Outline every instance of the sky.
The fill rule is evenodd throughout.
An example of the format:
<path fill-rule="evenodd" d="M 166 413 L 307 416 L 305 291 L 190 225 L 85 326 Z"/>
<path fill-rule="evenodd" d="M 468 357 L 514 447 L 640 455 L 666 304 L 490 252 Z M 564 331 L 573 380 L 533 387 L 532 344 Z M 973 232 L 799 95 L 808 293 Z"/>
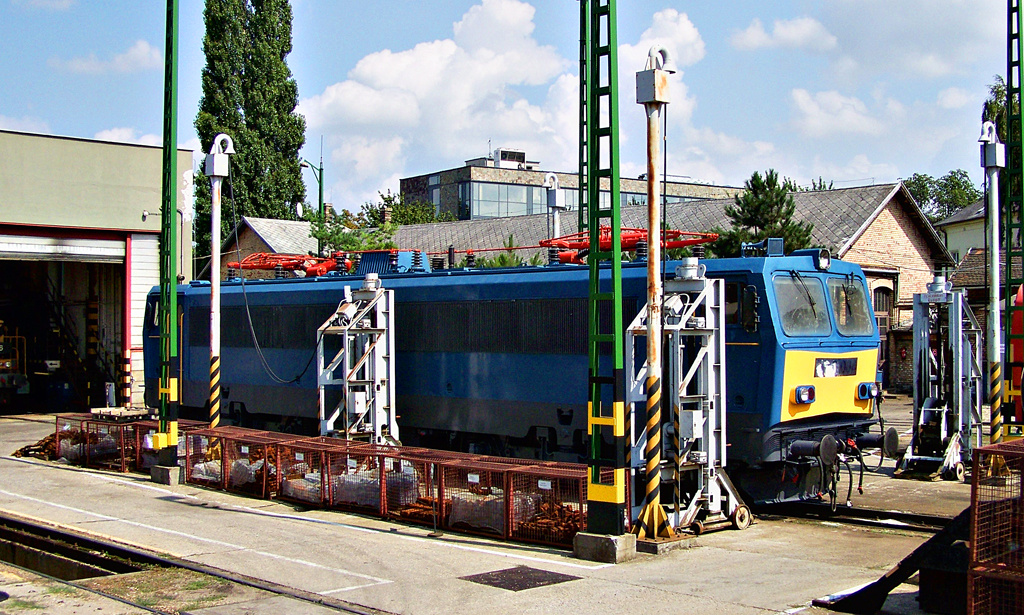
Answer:
<path fill-rule="evenodd" d="M 921 172 L 937 177 L 962 167 L 980 187 L 983 174 L 979 164 L 980 109 L 995 75 L 1005 74 L 1006 4 L 1004 0 L 735 0 L 728 2 L 645 0 L 618 0 L 620 173 L 631 178 L 645 171 L 645 115 L 635 100 L 635 72 L 643 70 L 649 49 L 657 43 L 669 49 L 679 69 L 671 78 L 671 103 L 667 106 L 668 173 L 686 181 L 739 186 L 754 172 L 772 169 L 806 187 L 818 177 L 839 187 L 891 182 Z M 545 170 L 575 171 L 577 162 L 579 3 L 572 0 L 293 0 L 293 50 L 287 60 L 300 90 L 298 110 L 307 120 L 306 144 L 300 155 L 317 165 L 323 155 L 326 201 L 354 211 L 386 189 L 397 193 L 400 178 L 457 167 L 500 146 L 522 149 Z M 164 0 L 0 0 L 0 129 L 125 142 L 160 144 L 163 123 Z M 177 140 L 190 150 L 200 147 L 193 125 L 201 95 L 203 0 L 181 0 Z M 306 170 L 307 201 L 317 201 L 316 179 Z"/>

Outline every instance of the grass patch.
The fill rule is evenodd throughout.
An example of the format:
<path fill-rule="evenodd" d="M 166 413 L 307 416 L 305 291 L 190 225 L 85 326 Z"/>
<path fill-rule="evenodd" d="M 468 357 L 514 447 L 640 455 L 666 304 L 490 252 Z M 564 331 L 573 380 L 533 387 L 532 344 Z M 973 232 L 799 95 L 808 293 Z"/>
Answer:
<path fill-rule="evenodd" d="M 208 578 L 195 579 L 197 580 L 190 581 L 183 586 L 183 590 L 199 590 L 207 588 L 212 585 L 212 581 Z"/>
<path fill-rule="evenodd" d="M 79 590 L 76 588 L 68 585 L 56 584 L 46 588 L 45 593 L 51 595 L 72 595 L 77 594 Z"/>
<path fill-rule="evenodd" d="M 4 602 L 3 607 L 18 610 L 42 610 L 46 608 L 45 606 L 30 600 L 15 598 L 11 598 Z"/>

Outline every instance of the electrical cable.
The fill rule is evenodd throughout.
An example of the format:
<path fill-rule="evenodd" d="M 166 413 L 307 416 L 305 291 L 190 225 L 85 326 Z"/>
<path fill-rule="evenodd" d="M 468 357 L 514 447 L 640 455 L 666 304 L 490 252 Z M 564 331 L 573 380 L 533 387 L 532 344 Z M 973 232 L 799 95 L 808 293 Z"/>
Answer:
<path fill-rule="evenodd" d="M 263 370 L 278 384 L 297 384 L 302 377 L 308 370 L 317 354 L 317 350 L 323 338 L 324 332 L 319 333 L 314 349 L 301 372 L 291 379 L 282 378 L 271 367 L 261 347 L 253 324 L 250 306 L 245 285 L 245 277 L 243 273 L 240 277 L 242 293 L 250 335 Z M 230 164 L 228 174 L 228 191 L 232 209 L 233 227 L 236 254 L 239 262 L 242 262 L 238 233 L 238 221 L 236 204 L 234 200 Z M 211 271 L 211 275 L 220 275 L 220 273 Z"/>

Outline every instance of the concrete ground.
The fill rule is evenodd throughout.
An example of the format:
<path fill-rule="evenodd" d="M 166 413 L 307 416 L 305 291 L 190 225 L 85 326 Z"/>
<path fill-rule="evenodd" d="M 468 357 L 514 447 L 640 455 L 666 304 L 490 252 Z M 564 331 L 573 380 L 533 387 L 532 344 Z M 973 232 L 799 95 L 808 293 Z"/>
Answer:
<path fill-rule="evenodd" d="M 486 612 L 493 615 L 564 612 L 617 613 L 634 608 L 683 614 L 828 613 L 808 605 L 814 599 L 873 581 L 928 538 L 924 533 L 785 519 L 761 520 L 743 532 L 728 530 L 699 536 L 696 547 L 611 565 L 576 560 L 568 552 L 536 546 L 517 545 L 457 534 L 429 539 L 427 529 L 331 511 L 301 510 L 286 504 L 251 499 L 185 485 L 161 487 L 140 475 L 90 471 L 50 462 L 9 457 L 13 450 L 39 440 L 53 429 L 52 417 L 0 417 L 0 510 L 65 527 L 383 612 L 436 614 Z M 864 496 L 854 497 L 856 505 L 903 508 L 910 504 L 928 509 L 919 511 L 954 516 L 969 503 L 969 485 L 944 482 L 920 483 L 893 480 L 884 474 L 869 474 Z M 515 592 L 470 581 L 463 577 L 519 567 L 566 575 L 553 584 Z M 321 613 L 330 609 L 282 597 L 263 595 L 245 601 L 191 612 L 218 613 Z M 903 585 L 889 598 L 885 613 L 917 613 L 913 585 Z M 117 609 L 88 610 L 84 607 L 50 613 L 131 612 Z"/>

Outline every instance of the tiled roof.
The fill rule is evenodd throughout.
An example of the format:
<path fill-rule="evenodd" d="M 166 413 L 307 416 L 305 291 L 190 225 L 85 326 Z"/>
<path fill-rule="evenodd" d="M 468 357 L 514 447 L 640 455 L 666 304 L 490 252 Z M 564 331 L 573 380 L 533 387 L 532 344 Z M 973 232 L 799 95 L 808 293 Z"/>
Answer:
<path fill-rule="evenodd" d="M 988 263 L 987 250 L 983 248 L 971 248 L 949 278 L 955 288 L 978 288 L 988 286 Z M 1000 279 L 1005 284 L 1005 271 L 1006 255 L 1005 251 L 1001 251 L 1000 258 Z M 1018 257 L 1013 264 L 1013 277 L 1017 279 L 1021 278 L 1021 263 Z"/>
<path fill-rule="evenodd" d="M 548 236 L 548 215 L 541 214 L 521 217 L 400 226 L 395 236 L 396 245 L 404 249 L 418 249 L 440 253 L 453 244 L 457 250 L 501 248 L 512 234 L 516 246 L 532 246 Z M 812 244 L 837 249 L 845 249 L 857 233 L 896 189 L 897 183 L 874 186 L 794 193 L 795 220 L 813 224 Z M 734 199 L 715 199 L 669 204 L 666 213 L 668 227 L 685 231 L 707 231 L 716 226 L 728 229 L 729 221 L 725 213 L 725 207 L 734 203 Z M 646 207 L 622 207 L 621 212 L 622 227 L 646 227 Z M 577 212 L 568 212 L 561 215 L 561 235 L 577 232 Z"/>
<path fill-rule="evenodd" d="M 310 226 L 308 222 L 247 217 L 243 217 L 243 223 L 247 224 L 274 252 L 288 254 L 306 254 L 311 251 L 315 253 L 317 249 L 317 241 L 310 236 Z"/>
<path fill-rule="evenodd" d="M 885 204 L 899 193 L 899 184 L 884 184 L 873 186 L 794 193 L 795 220 L 813 224 L 811 244 L 828 247 L 841 256 Z M 510 236 L 515 246 L 535 246 L 549 235 L 549 215 L 540 214 L 518 217 L 408 225 L 398 227 L 393 240 L 401 248 L 443 253 L 451 244 L 458 250 L 484 250 L 504 247 Z M 708 231 L 716 226 L 728 229 L 729 221 L 725 213 L 725 207 L 734 203 L 734 199 L 712 199 L 669 204 L 666 213 L 666 223 L 671 228 L 687 231 Z M 286 221 L 245 217 L 244 222 L 279 253 L 306 253 L 316 249 L 316 242 L 309 235 L 309 223 L 302 221 Z M 646 207 L 625 207 L 621 209 L 622 227 L 646 227 Z M 936 234 L 910 198 L 903 201 L 922 224 L 922 230 L 940 250 L 944 249 Z M 561 235 L 577 232 L 577 212 L 571 211 L 560 215 Z"/>
<path fill-rule="evenodd" d="M 985 218 L 985 203 L 984 199 L 980 199 L 974 203 L 965 207 L 951 216 L 935 223 L 934 226 L 941 228 L 952 224 L 961 223 L 972 220 Z"/>

